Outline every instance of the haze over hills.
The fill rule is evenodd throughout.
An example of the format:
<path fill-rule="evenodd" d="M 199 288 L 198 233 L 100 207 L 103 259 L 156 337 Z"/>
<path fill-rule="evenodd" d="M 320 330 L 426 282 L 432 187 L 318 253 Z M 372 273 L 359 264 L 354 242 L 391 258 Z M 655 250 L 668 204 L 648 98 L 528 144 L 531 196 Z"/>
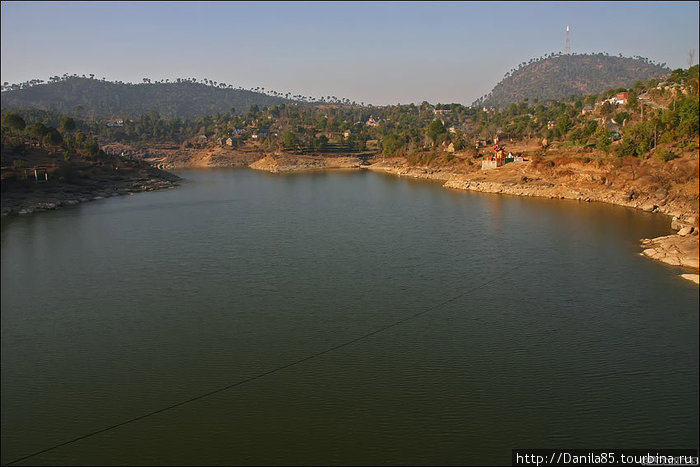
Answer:
<path fill-rule="evenodd" d="M 665 63 L 656 64 L 643 57 L 633 57 L 611 56 L 600 53 L 596 54 L 552 54 L 522 63 L 517 69 L 510 70 L 488 95 L 475 101 L 473 105 L 492 107 L 502 107 L 528 99 L 532 102 L 535 98 L 541 101 L 547 100 L 564 99 L 571 95 L 581 95 L 596 94 L 610 89 L 630 87 L 639 80 L 644 81 L 665 75 L 671 71 Z"/>
<path fill-rule="evenodd" d="M 191 118 L 230 112 L 233 107 L 239 115 L 254 105 L 263 107 L 298 101 L 321 103 L 319 100 L 289 93 L 258 92 L 258 88 L 248 90 L 206 80 L 206 84 L 192 79 L 184 79 L 177 82 L 147 82 L 135 84 L 64 75 L 63 79 L 55 76 L 47 83 L 35 80 L 19 85 L 3 86 L 1 110 L 28 108 L 50 110 L 77 117 L 102 119 L 136 117 L 155 110 L 164 118 Z M 669 74 L 670 70 L 664 64 L 656 64 L 645 58 L 613 56 L 599 54 L 551 54 L 522 63 L 517 69 L 510 70 L 488 95 L 476 100 L 474 106 L 502 107 L 528 99 L 532 102 L 566 98 L 572 95 L 597 94 L 610 89 L 631 87 L 634 83 Z M 351 104 L 349 100 L 328 96 L 328 102 Z"/>
<path fill-rule="evenodd" d="M 169 83 L 160 82 L 136 84 L 106 81 L 75 76 L 62 79 L 56 79 L 47 83 L 33 83 L 15 87 L 2 93 L 2 109 L 36 108 L 44 110 L 53 110 L 63 114 L 81 117 L 103 118 L 135 117 L 154 110 L 164 118 L 194 118 L 200 116 L 230 112 L 233 107 L 238 114 L 247 111 L 252 104 L 262 107 L 291 102 L 303 96 L 273 96 L 266 93 L 201 83 L 192 80 Z"/>

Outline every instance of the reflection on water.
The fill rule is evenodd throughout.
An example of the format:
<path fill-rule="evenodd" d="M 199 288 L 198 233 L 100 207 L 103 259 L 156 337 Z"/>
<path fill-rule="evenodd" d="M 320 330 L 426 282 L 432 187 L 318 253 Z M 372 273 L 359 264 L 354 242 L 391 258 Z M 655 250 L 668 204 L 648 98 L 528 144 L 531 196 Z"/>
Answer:
<path fill-rule="evenodd" d="M 512 447 L 571 447 L 697 448 L 698 430 L 698 288 L 676 277 L 677 270 L 639 257 L 639 238 L 669 234 L 666 218 L 608 205 L 466 193 L 373 173 L 337 172 L 275 176 L 251 171 L 183 171 L 188 182 L 178 189 L 110 199 L 2 222 L 2 463 L 6 463 L 33 452 L 264 373 L 315 354 L 320 356 L 211 396 L 33 457 L 26 464 L 497 464 L 509 462 Z M 331 352 L 322 352 L 427 310 L 418 317 Z"/>

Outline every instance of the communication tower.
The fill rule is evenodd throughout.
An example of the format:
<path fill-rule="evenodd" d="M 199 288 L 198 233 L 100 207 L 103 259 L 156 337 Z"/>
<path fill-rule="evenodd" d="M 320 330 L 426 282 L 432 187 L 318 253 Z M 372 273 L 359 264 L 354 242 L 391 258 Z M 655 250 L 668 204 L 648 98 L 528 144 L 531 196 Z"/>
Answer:
<path fill-rule="evenodd" d="M 570 53 L 570 28 L 568 24 L 567 23 L 566 30 L 566 36 L 565 49 L 565 53 L 568 54 Z"/>

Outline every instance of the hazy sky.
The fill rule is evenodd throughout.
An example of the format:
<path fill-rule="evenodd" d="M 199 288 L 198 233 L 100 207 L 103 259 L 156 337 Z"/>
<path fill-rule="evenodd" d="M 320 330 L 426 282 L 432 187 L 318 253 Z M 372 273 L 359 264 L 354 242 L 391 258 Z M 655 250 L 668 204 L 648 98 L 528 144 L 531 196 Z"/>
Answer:
<path fill-rule="evenodd" d="M 432 103 L 458 102 L 467 104 L 491 90 L 507 71 L 524 61 L 564 49 L 566 24 L 570 24 L 572 53 L 599 52 L 629 56 L 640 55 L 675 68 L 687 68 L 690 48 L 698 50 L 699 2 L 361 2 L 36 2 L 2 1 L 1 6 L 1 81 L 13 83 L 65 74 L 91 74 L 111 80 L 141 82 L 144 77 L 159 79 L 183 77 L 205 78 L 247 88 L 259 86 L 272 90 L 317 97 L 330 95 L 377 105 L 428 101 Z"/>

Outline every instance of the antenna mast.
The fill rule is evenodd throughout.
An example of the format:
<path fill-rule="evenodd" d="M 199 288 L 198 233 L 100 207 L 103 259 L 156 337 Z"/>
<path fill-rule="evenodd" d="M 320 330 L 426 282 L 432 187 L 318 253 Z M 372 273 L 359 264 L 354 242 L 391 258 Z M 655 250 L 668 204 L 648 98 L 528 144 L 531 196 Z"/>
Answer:
<path fill-rule="evenodd" d="M 565 49 L 565 53 L 568 54 L 570 53 L 570 29 L 568 24 L 567 23 L 566 30 L 566 36 Z"/>

